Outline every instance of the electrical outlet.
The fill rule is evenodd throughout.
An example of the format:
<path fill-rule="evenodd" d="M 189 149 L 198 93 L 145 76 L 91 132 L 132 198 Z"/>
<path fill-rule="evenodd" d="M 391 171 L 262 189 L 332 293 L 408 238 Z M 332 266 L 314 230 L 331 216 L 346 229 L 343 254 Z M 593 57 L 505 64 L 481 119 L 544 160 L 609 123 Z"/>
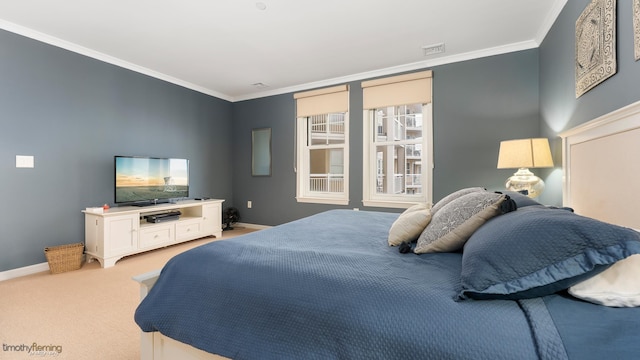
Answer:
<path fill-rule="evenodd" d="M 252 201 L 248 200 L 250 201 L 247 201 L 247 208 L 250 208 L 248 209 L 252 208 Z"/>

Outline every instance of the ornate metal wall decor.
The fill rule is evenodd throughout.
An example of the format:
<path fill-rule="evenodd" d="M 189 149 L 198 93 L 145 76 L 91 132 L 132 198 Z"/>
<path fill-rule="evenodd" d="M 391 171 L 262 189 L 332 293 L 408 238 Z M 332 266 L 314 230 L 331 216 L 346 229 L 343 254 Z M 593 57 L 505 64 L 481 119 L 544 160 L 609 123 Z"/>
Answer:
<path fill-rule="evenodd" d="M 617 69 L 616 52 L 616 0 L 592 0 L 579 17 L 576 22 L 575 64 L 576 74 L 576 99 L 616 73 Z"/>
<path fill-rule="evenodd" d="M 640 60 L 640 0 L 633 0 L 633 16 L 634 38 L 634 47 L 635 61 Z"/>

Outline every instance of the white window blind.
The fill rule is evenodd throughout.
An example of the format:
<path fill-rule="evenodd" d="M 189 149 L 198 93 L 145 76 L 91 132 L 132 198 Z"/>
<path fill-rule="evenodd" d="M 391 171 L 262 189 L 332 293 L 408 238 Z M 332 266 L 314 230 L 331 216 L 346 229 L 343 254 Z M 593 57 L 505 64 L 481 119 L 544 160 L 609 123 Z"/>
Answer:
<path fill-rule="evenodd" d="M 347 112 L 349 107 L 348 85 L 341 85 L 332 87 L 293 94 L 296 101 L 296 110 L 297 118 L 315 115 L 333 113 L 340 113 Z"/>
<path fill-rule="evenodd" d="M 390 77 L 362 82 L 363 94 L 363 108 L 367 110 L 391 106 L 410 104 L 426 104 L 431 103 L 432 75 L 432 71 L 421 72 Z"/>

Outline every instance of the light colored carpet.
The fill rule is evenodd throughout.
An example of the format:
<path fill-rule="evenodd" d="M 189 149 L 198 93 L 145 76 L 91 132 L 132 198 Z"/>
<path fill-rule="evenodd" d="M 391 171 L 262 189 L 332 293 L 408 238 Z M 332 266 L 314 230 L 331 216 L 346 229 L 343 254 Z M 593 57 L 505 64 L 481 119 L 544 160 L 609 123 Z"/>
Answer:
<path fill-rule="evenodd" d="M 173 256 L 184 251 L 218 239 L 210 237 L 172 246 L 128 257 L 118 261 L 114 267 L 102 269 L 98 262 L 84 263 L 82 269 L 53 275 L 46 272 L 0 282 L 0 359 L 32 359 L 36 358 L 79 359 L 140 359 L 140 331 L 133 318 L 135 310 L 139 302 L 139 286 L 131 277 L 160 268 Z M 234 230 L 224 231 L 222 240 L 255 230 L 236 227 Z M 35 346 L 41 346 L 41 352 L 36 354 L 27 352 Z"/>

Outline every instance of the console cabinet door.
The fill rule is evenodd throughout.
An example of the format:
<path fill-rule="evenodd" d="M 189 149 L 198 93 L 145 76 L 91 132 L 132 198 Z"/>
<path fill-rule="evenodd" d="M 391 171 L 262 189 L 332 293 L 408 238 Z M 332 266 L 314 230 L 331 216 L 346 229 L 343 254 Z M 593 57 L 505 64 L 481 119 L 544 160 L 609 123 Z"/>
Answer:
<path fill-rule="evenodd" d="M 105 257 L 110 257 L 134 252 L 137 248 L 139 221 L 139 216 L 137 215 L 128 215 L 105 218 L 104 228 L 105 232 Z"/>
<path fill-rule="evenodd" d="M 221 204 L 213 204 L 203 205 L 202 209 L 203 223 L 203 233 L 207 236 L 218 234 L 222 231 L 221 220 L 222 222 Z"/>

